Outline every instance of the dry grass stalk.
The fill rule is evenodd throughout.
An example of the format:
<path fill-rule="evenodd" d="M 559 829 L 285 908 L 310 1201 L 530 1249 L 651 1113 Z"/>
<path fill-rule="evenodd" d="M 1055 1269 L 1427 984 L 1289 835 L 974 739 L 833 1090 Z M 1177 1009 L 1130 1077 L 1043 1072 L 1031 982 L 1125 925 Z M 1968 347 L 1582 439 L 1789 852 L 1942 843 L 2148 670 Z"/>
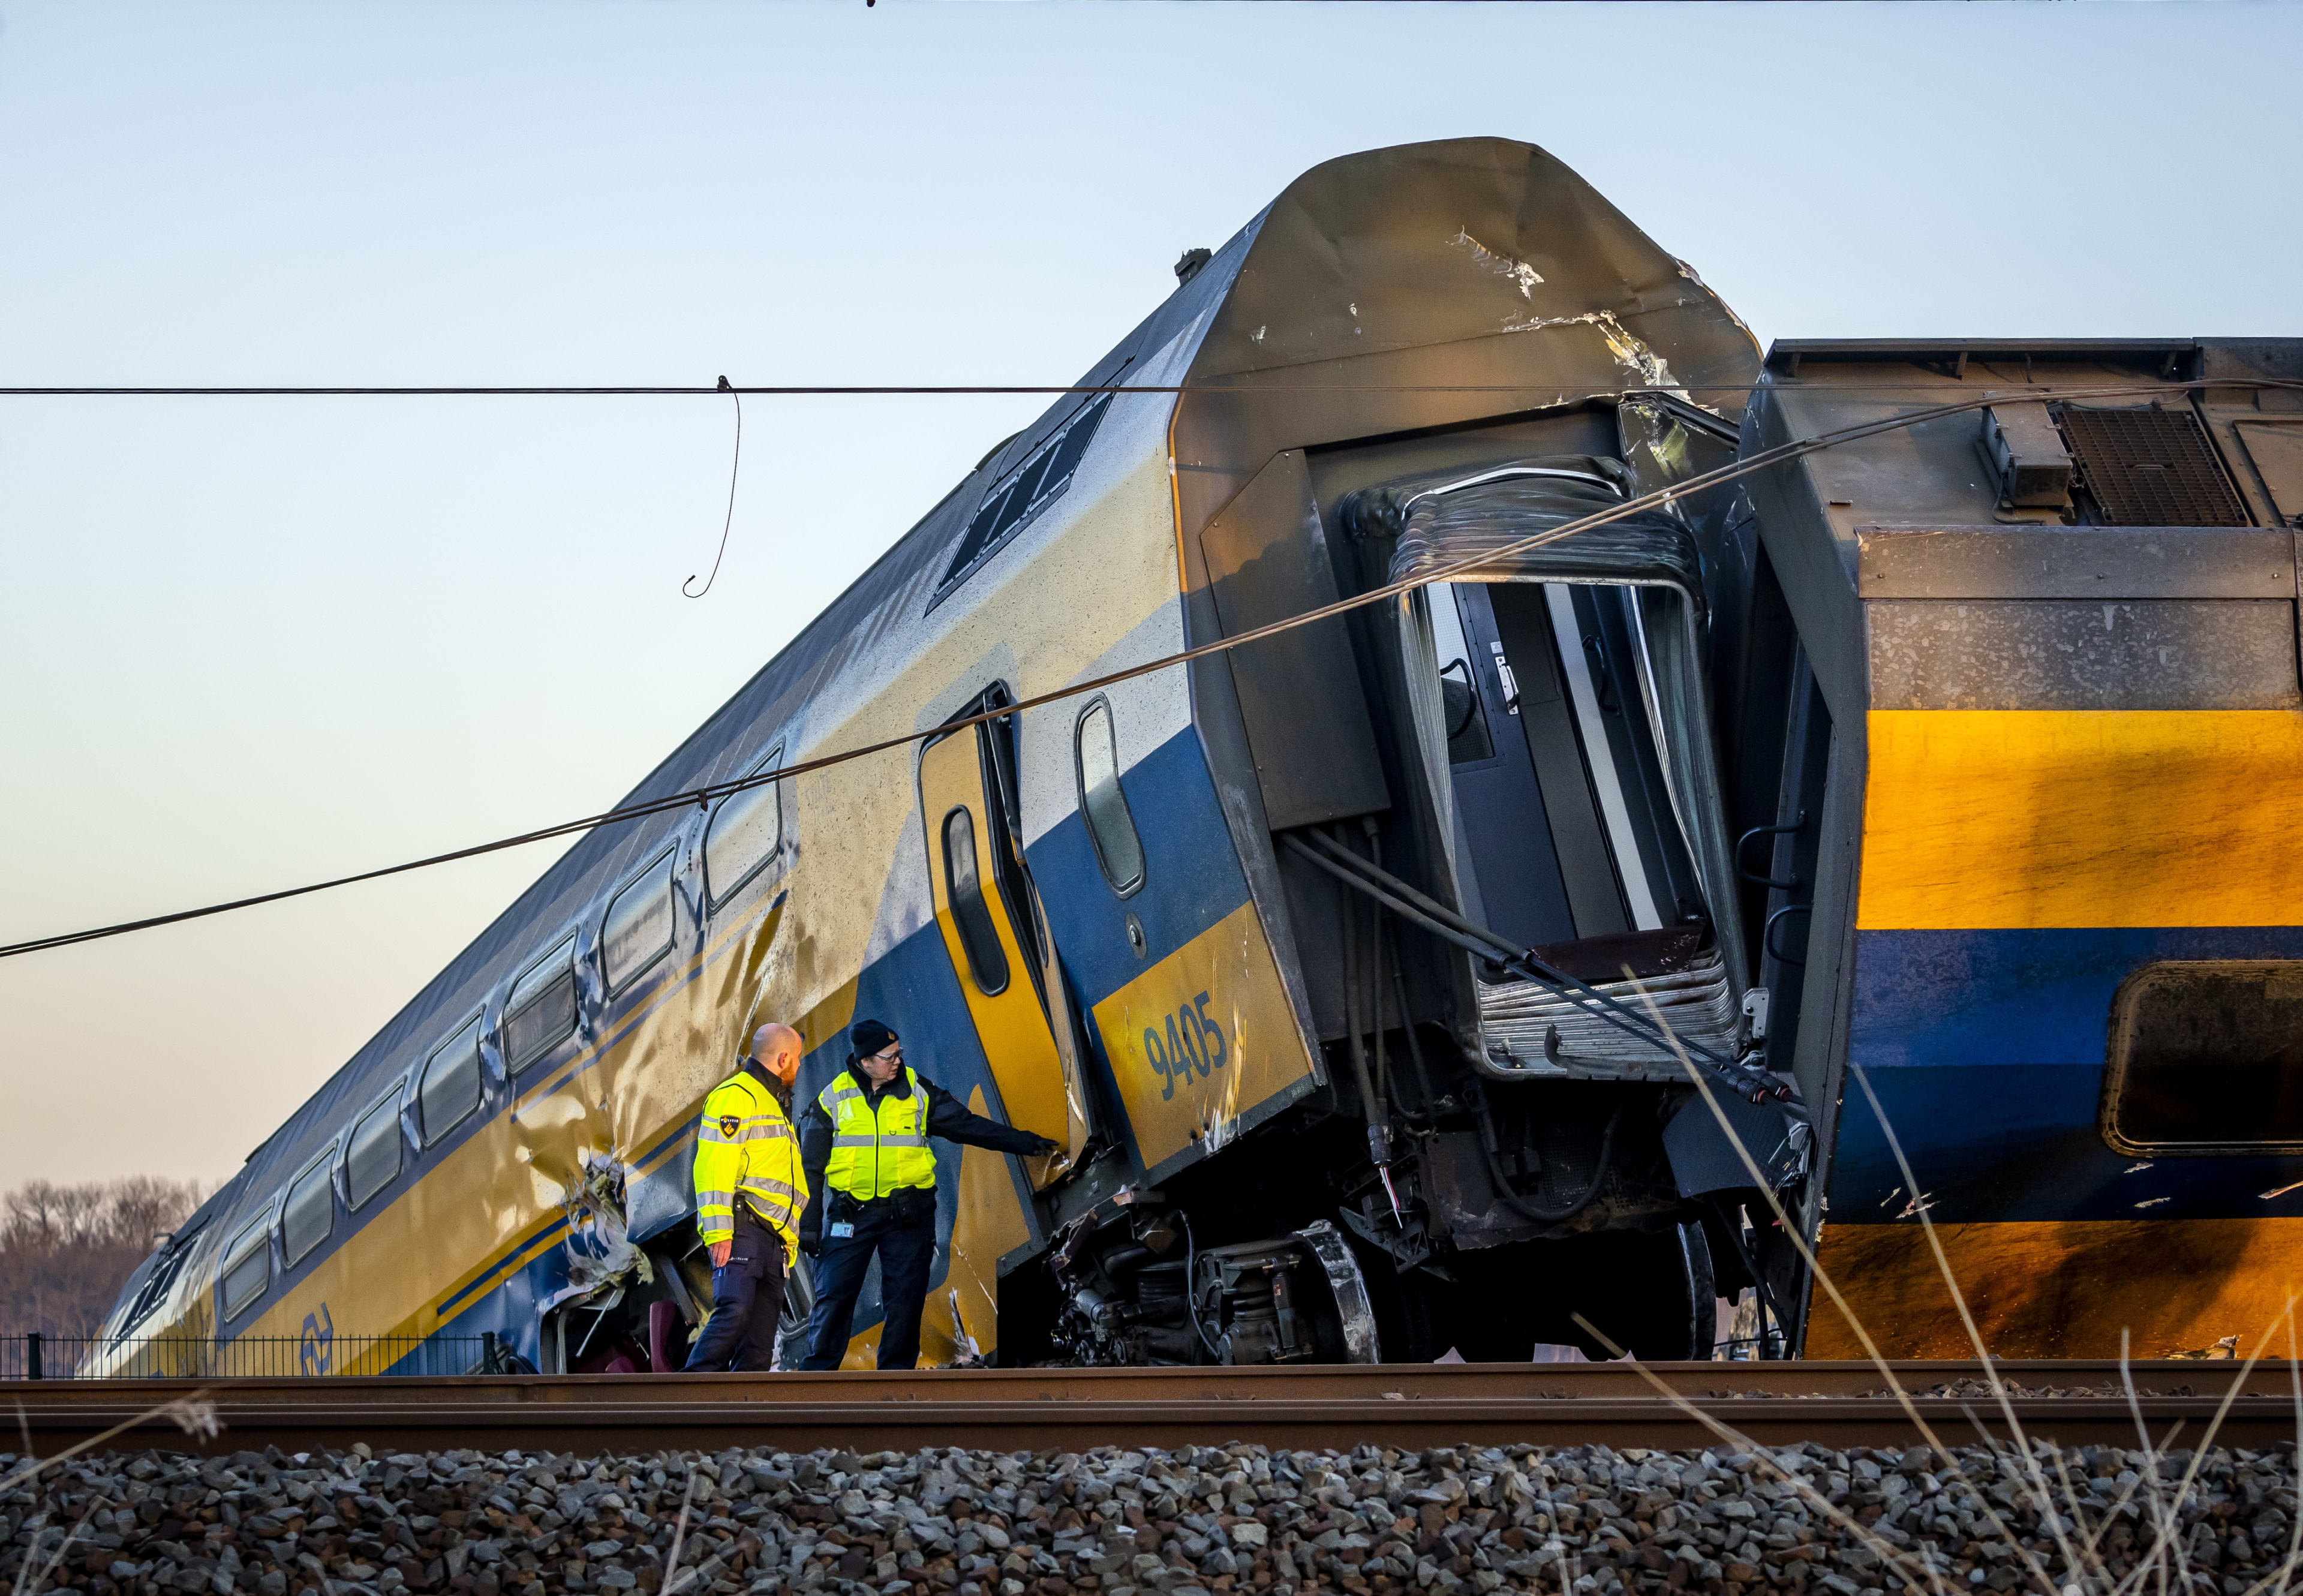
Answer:
<path fill-rule="evenodd" d="M 93 1496 L 77 1522 L 61 1541 L 37 1577 L 26 1581 L 33 1558 L 29 1553 L 19 1568 L 12 1596 L 34 1596 L 46 1585 L 98 1507 L 106 1505 L 106 1499 Z M 31 1550 L 37 1550 L 38 1540 L 36 1536 Z"/>
<path fill-rule="evenodd" d="M 21 1401 L 16 1403 L 19 1424 L 24 1437 L 24 1464 L 0 1482 L 0 1494 L 36 1478 L 40 1473 L 69 1458 L 97 1449 L 117 1436 L 157 1418 L 167 1418 L 185 1433 L 199 1440 L 213 1440 L 224 1427 L 216 1408 L 206 1388 L 161 1404 L 46 1458 L 33 1456 L 28 1418 Z"/>
<path fill-rule="evenodd" d="M 694 1577 L 695 1570 L 679 1571 L 678 1565 L 695 1496 L 697 1478 L 701 1472 L 700 1461 L 689 1463 L 683 1501 L 665 1558 L 664 1569 L 660 1588 L 661 1596 L 672 1596 L 681 1586 Z"/>
<path fill-rule="evenodd" d="M 2303 1356 L 2297 1344 L 2296 1296 L 2290 1296 L 2231 1382 L 2171 1494 L 2163 1490 L 2164 1457 L 2181 1425 L 2155 1446 L 2143 1420 L 2122 1332 L 2121 1378 L 2147 1465 L 2079 1542 L 2073 1543 L 2068 1528 L 2087 1523 L 2087 1512 L 2058 1448 L 2027 1435 L 1924 1204 L 1913 1205 L 1937 1267 L 1987 1378 L 2009 1439 L 1998 1442 L 1970 1409 L 1966 1417 L 1994 1456 L 2020 1480 L 2062 1560 L 2063 1580 L 2052 1575 L 1970 1479 L 1960 1458 L 1928 1425 L 1839 1287 L 1830 1279 L 1651 996 L 1633 977 L 1634 989 L 1810 1273 L 1860 1343 L 1913 1426 L 1987 1517 L 1995 1534 L 2018 1557 L 2039 1596 L 2131 1596 L 2149 1583 L 2164 1596 L 2212 1578 L 2191 1568 L 2180 1515 L 2231 1406 L 2284 1321 L 2290 1341 L 2289 1372 L 2296 1399 L 2299 1464 L 2303 1464 Z M 1805 1481 L 1769 1461 L 1770 1468 L 1914 1587 L 1923 1583 L 1937 1596 L 1947 1596 L 1931 1556 L 1923 1556 L 1917 1578 L 1906 1556 L 1829 1503 Z M 2114 1578 L 2100 1550 L 2104 1534 L 2140 1491 L 2151 1517 L 2155 1537 L 2125 1575 Z M 2303 1504 L 2296 1505 L 2287 1555 L 2277 1568 L 2246 1588 L 2240 1596 L 2286 1596 L 2303 1561 Z M 1881 1126 L 1907 1191 L 1923 1189 L 1863 1068 L 1851 1060 L 1848 1065 Z M 1767 1453 L 1641 1369 L 1639 1372 L 1681 1409 L 1720 1436 L 1760 1458 Z M 2039 1465 L 2041 1452 L 2053 1459 L 2062 1502 Z M 1578 1316 L 1584 1329 L 1614 1349 L 1613 1343 Z"/>

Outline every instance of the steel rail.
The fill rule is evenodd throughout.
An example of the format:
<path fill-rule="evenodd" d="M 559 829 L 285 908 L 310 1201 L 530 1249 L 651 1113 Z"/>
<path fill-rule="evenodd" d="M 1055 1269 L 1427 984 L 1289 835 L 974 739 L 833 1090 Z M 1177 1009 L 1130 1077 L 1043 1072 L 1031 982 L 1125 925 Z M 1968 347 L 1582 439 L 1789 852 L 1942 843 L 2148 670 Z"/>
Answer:
<path fill-rule="evenodd" d="M 1701 1421 L 1624 1364 L 1420 1364 L 1282 1369 L 1015 1370 L 684 1376 L 345 1377 L 218 1381 L 72 1381 L 0 1382 L 0 1406 L 14 1408 L 30 1448 L 45 1456 L 133 1420 L 114 1448 L 226 1454 L 275 1446 L 285 1453 L 364 1442 L 379 1452 L 512 1448 L 594 1453 L 727 1448 L 888 1450 L 952 1446 L 1003 1451 L 1253 1442 L 1288 1448 L 1524 1444 L 1693 1448 L 1718 1444 Z M 1760 1445 L 1915 1446 L 1921 1437 L 1869 1363 L 1663 1363 L 1645 1366 L 1687 1402 Z M 2248 1376 L 2215 1434 L 2232 1446 L 2265 1447 L 2298 1440 L 2299 1413 L 2283 1366 L 2181 1361 L 2130 1364 L 2138 1408 L 2155 1445 L 2198 1445 L 2238 1375 Z M 2090 1392 L 2013 1398 L 2027 1432 L 2066 1444 L 2138 1444 L 2136 1423 L 2116 1362 L 2000 1362 L 1997 1371 L 2015 1389 Z M 1920 1415 L 1950 1442 L 2006 1438 L 1979 1364 L 1915 1362 L 1891 1364 Z M 213 1403 L 223 1430 L 206 1440 L 185 1435 L 160 1407 L 195 1394 Z M 1973 1394 L 1939 1394 L 1967 1381 Z"/>

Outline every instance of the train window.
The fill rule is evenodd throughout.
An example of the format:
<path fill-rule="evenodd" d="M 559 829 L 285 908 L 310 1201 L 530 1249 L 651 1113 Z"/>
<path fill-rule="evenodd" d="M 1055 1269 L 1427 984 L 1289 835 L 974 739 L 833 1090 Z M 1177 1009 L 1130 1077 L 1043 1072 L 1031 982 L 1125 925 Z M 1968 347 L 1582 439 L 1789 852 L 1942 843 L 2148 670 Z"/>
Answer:
<path fill-rule="evenodd" d="M 508 1067 L 515 1072 L 527 1067 L 574 1031 L 578 1014 L 573 967 L 574 940 L 571 936 L 519 978 L 507 1001 L 503 1043 Z"/>
<path fill-rule="evenodd" d="M 227 1320 L 242 1312 L 263 1294 L 270 1281 L 269 1213 L 239 1231 L 227 1247 L 221 1271 L 223 1313 Z"/>
<path fill-rule="evenodd" d="M 396 1083 L 389 1094 L 373 1105 L 355 1125 L 349 1139 L 345 1170 L 347 1205 L 356 1211 L 397 1178 L 402 1167 L 403 1146 L 399 1119 L 401 1087 Z"/>
<path fill-rule="evenodd" d="M 602 941 L 603 972 L 609 992 L 616 993 L 668 953 L 673 943 L 674 908 L 672 880 L 673 852 L 667 851 L 612 899 L 605 915 Z"/>
<path fill-rule="evenodd" d="M 1009 978 L 1008 966 L 984 898 L 971 811 L 963 806 L 949 810 L 942 827 L 945 881 L 950 910 L 975 984 L 986 996 L 1004 992 Z"/>
<path fill-rule="evenodd" d="M 707 826 L 704 847 L 705 889 L 712 908 L 716 912 L 758 874 L 778 849 L 780 840 L 780 782 L 768 782 L 740 790 L 721 801 Z M 768 770 L 780 762 L 780 747 L 763 759 L 750 774 Z"/>
<path fill-rule="evenodd" d="M 332 1232 L 334 1202 L 331 1153 L 311 1165 L 291 1184 L 283 1208 L 282 1222 L 283 1254 L 286 1264 L 291 1268 L 327 1239 Z"/>
<path fill-rule="evenodd" d="M 477 1016 L 457 1036 L 435 1051 L 426 1063 L 417 1091 L 418 1128 L 423 1144 L 428 1147 L 478 1110 L 482 1083 L 479 1052 L 479 1022 Z"/>
<path fill-rule="evenodd" d="M 1145 874 L 1144 854 L 1122 788 L 1112 714 L 1109 702 L 1099 697 L 1080 714 L 1076 734 L 1076 770 L 1082 814 L 1105 877 L 1114 891 L 1124 898 L 1141 889 Z"/>
<path fill-rule="evenodd" d="M 1044 441 L 1011 476 L 988 494 L 960 541 L 935 593 L 938 602 L 961 583 L 1066 490 L 1111 401 L 1108 393 L 1084 405 L 1062 428 Z"/>
<path fill-rule="evenodd" d="M 2122 1152 L 2158 1153 L 2303 1151 L 2303 960 L 2164 962 L 2144 967 L 2122 984 L 2113 1002 L 2103 1130 L 2108 1142 Z"/>
<path fill-rule="evenodd" d="M 168 1237 L 119 1323 L 118 1334 L 124 1335 L 133 1330 L 156 1310 L 174 1286 L 191 1254 L 191 1244 L 205 1226 L 196 1221 Z"/>

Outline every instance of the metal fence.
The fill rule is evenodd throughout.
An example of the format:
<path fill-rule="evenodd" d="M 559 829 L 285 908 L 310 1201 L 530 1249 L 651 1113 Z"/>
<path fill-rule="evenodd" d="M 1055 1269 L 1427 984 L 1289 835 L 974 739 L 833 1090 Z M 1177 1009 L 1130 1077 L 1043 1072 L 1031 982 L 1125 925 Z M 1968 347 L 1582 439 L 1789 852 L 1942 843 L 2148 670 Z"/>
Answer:
<path fill-rule="evenodd" d="M 35 1332 L 0 1336 L 0 1380 L 308 1377 L 342 1374 L 432 1376 L 528 1372 L 499 1336 L 351 1336 L 308 1330 L 302 1337 L 247 1337 L 227 1339 L 180 1336 L 72 1338 Z"/>

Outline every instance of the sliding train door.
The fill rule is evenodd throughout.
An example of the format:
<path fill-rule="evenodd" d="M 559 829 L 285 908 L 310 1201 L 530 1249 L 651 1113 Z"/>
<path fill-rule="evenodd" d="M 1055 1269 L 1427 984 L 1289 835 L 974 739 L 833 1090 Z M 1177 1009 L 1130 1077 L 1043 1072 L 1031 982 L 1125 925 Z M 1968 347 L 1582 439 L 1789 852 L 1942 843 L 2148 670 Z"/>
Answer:
<path fill-rule="evenodd" d="M 1064 1151 L 1030 1165 L 1036 1190 L 1067 1174 L 1084 1151 L 1091 1127 L 1078 1043 L 1046 917 L 1023 857 L 1011 719 L 957 729 L 929 743 L 920 757 L 919 787 L 936 920 L 1010 1124 L 1058 1141 Z M 971 707 L 971 714 L 999 705 L 989 699 Z"/>

